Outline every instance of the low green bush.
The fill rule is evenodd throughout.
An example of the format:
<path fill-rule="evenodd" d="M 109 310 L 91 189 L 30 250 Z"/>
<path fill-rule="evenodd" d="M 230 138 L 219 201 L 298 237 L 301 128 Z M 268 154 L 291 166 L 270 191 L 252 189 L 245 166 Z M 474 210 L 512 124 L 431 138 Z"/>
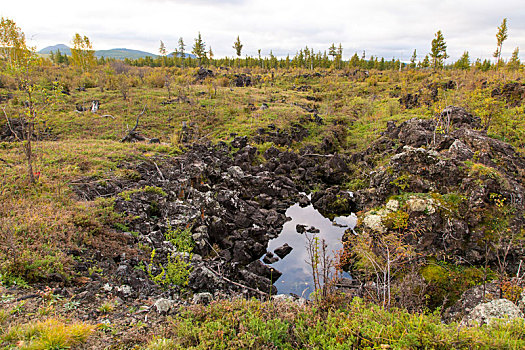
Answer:
<path fill-rule="evenodd" d="M 438 262 L 431 262 L 421 269 L 421 274 L 425 280 L 429 285 L 429 289 L 427 293 L 429 297 L 428 306 L 432 309 L 445 305 L 450 306 L 460 298 L 463 292 L 472 287 L 481 284 L 485 281 L 490 281 L 496 277 L 495 273 L 491 270 L 473 266 L 469 267 L 465 267 L 440 261 Z"/>
<path fill-rule="evenodd" d="M 165 337 L 151 342 L 149 349 L 158 349 L 160 344 L 164 345 L 163 349 L 360 349 L 518 349 L 525 346 L 525 324 L 522 319 L 506 323 L 495 323 L 488 326 L 472 328 L 460 327 L 457 323 L 443 324 L 438 313 L 427 314 L 410 312 L 400 309 L 386 309 L 376 305 L 366 303 L 356 297 L 349 303 L 327 312 L 317 308 L 314 304 L 302 306 L 292 302 L 275 303 L 241 299 L 230 301 L 219 301 L 206 306 L 194 306 L 183 308 L 173 319 Z"/>

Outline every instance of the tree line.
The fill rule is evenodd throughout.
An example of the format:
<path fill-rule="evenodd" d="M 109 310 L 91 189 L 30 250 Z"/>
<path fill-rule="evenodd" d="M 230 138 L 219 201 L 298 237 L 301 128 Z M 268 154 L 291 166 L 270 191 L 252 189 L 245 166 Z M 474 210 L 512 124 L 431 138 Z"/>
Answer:
<path fill-rule="evenodd" d="M 134 59 L 123 59 L 126 64 L 139 67 L 198 67 L 202 66 L 221 67 L 241 67 L 252 68 L 259 67 L 264 69 L 281 68 L 289 69 L 294 68 L 301 68 L 313 70 L 318 68 L 329 69 L 359 68 L 369 70 L 436 69 L 459 69 L 464 70 L 475 69 L 483 71 L 505 67 L 511 70 L 517 70 L 521 68 L 522 64 L 519 58 L 519 48 L 515 49 L 507 62 L 501 56 L 503 44 L 508 37 L 507 19 L 504 18 L 496 33 L 497 47 L 493 54 L 494 62 L 488 59 L 471 59 L 469 52 L 465 51 L 457 61 L 446 64 L 447 55 L 447 45 L 442 31 L 438 29 L 431 43 L 431 51 L 423 57 L 418 57 L 418 52 L 414 50 L 409 62 L 403 62 L 398 58 L 387 59 L 372 55 L 367 58 L 364 50 L 360 56 L 357 52 L 349 59 L 344 61 L 342 44 L 337 45 L 333 43 L 325 51 L 315 50 L 307 46 L 297 51 L 295 55 L 278 58 L 270 51 L 269 55 L 263 57 L 259 48 L 257 56 L 248 56 L 242 57 L 243 44 L 238 35 L 232 46 L 235 55 L 231 57 L 215 58 L 211 46 L 207 46 L 200 32 L 194 40 L 191 50 L 191 56 L 186 53 L 187 45 L 181 36 L 178 41 L 178 45 L 169 56 L 165 43 L 160 40 L 159 55 L 155 57 L 150 56 Z M 65 65 L 73 64 L 81 67 L 82 71 L 92 65 L 103 65 L 116 59 L 102 57 L 97 59 L 92 48 L 92 44 L 88 37 L 75 34 L 72 40 L 71 56 L 59 51 L 52 52 L 50 58 L 54 64 Z"/>

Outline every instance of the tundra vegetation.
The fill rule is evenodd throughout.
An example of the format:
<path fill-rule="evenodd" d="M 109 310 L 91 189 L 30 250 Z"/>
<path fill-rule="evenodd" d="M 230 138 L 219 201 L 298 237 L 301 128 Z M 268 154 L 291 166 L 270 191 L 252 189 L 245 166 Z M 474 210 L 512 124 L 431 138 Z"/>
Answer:
<path fill-rule="evenodd" d="M 95 58 L 89 37 L 74 34 L 71 54 L 38 55 L 26 43 L 23 31 L 11 20 L 2 18 L 0 29 L 0 347 L 38 349 L 91 348 L 154 349 L 207 348 L 488 348 L 516 349 L 525 347 L 524 316 L 472 326 L 468 313 L 479 304 L 507 298 L 520 314 L 525 306 L 523 250 L 524 226 L 525 78 L 518 47 L 507 61 L 500 53 L 507 36 L 506 18 L 498 29 L 495 62 L 471 59 L 467 50 L 457 62 L 448 62 L 444 34 L 437 30 L 428 54 L 421 58 L 415 50 L 410 63 L 355 54 L 348 60 L 343 59 L 343 47 L 334 43 L 323 52 L 306 47 L 289 58 L 241 56 L 243 45 L 238 35 L 233 44 L 235 57 L 215 58 L 199 32 L 189 55 L 182 37 L 173 56 L 161 40 L 158 57 L 121 60 Z M 344 235 L 344 249 L 335 256 L 325 250 L 322 239 L 311 237 L 308 248 L 316 291 L 308 301 L 274 297 L 278 272 L 259 263 L 270 237 L 254 228 L 258 219 L 277 233 L 285 220 L 283 211 L 305 191 L 313 193 L 311 201 L 327 218 L 357 210 L 358 226 Z M 351 288 L 342 286 L 338 272 L 349 271 L 356 282 Z"/>

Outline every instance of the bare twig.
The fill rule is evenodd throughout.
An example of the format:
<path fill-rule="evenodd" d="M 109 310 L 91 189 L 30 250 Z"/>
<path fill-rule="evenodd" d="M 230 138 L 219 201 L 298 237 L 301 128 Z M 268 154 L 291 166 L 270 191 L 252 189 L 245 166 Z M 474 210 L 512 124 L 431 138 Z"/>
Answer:
<path fill-rule="evenodd" d="M 114 120 L 115 120 L 115 117 L 111 115 L 107 114 L 103 115 L 100 115 L 100 117 L 105 118 L 110 118 Z"/>
<path fill-rule="evenodd" d="M 233 281 L 223 276 L 218 274 L 217 272 L 212 269 L 208 267 L 208 269 L 218 277 L 222 279 L 227 282 L 242 288 L 244 288 L 253 292 L 258 293 L 263 296 L 267 296 L 269 294 L 257 289 L 252 288 L 247 286 Z"/>
<path fill-rule="evenodd" d="M 21 142 L 22 141 L 18 136 L 14 130 L 12 128 L 11 123 L 9 119 L 5 110 L 5 107 L 2 107 L 2 110 L 6 120 L 8 127 L 11 132 L 15 137 L 17 140 Z"/>
<path fill-rule="evenodd" d="M 139 119 L 144 113 L 146 109 L 146 105 L 144 105 L 143 109 L 137 116 L 136 123 L 132 130 L 130 131 L 133 132 L 137 129 L 139 123 Z"/>
<path fill-rule="evenodd" d="M 95 183 L 101 182 L 102 181 L 106 182 L 108 181 L 112 181 L 112 179 L 98 179 L 93 181 L 87 182 L 77 182 L 73 181 L 69 182 L 69 184 L 78 185 L 89 185 Z"/>
<path fill-rule="evenodd" d="M 219 258 L 222 263 L 223 260 L 218 251 L 211 245 L 207 239 L 204 239 L 204 240 L 210 247 L 215 253 Z M 218 266 L 218 272 L 221 277 L 222 275 L 222 273 L 220 267 L 220 263 Z"/>
<path fill-rule="evenodd" d="M 213 134 L 213 132 L 211 132 L 205 135 L 198 139 L 200 140 L 197 141 L 201 141 L 209 136 Z"/>
<path fill-rule="evenodd" d="M 135 126 L 130 130 L 128 125 L 126 125 L 127 131 L 128 131 L 127 135 L 122 138 L 120 142 L 131 141 L 135 139 L 141 141 L 145 140 L 143 136 L 138 134 L 135 132 L 139 124 L 140 117 L 145 113 L 146 109 L 146 105 L 144 105 L 144 107 L 142 111 L 137 115 L 136 122 Z"/>
<path fill-rule="evenodd" d="M 156 169 L 160 176 L 162 181 L 166 181 L 166 180 L 161 171 L 156 163 L 157 162 L 153 162 L 154 166 L 155 164 Z"/>
<path fill-rule="evenodd" d="M 332 154 L 325 155 L 321 154 L 318 154 L 308 153 L 303 155 L 304 156 L 321 157 L 327 157 L 327 158 L 335 156 Z"/>

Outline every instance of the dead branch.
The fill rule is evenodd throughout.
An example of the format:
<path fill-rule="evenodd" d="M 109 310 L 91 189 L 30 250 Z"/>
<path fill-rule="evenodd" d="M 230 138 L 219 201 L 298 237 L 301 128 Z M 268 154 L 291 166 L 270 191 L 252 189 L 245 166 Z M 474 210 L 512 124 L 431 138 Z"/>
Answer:
<path fill-rule="evenodd" d="M 111 118 L 111 119 L 115 120 L 115 117 L 111 115 L 107 114 L 103 115 L 100 115 L 101 118 Z"/>
<path fill-rule="evenodd" d="M 304 156 L 321 157 L 325 157 L 329 158 L 335 156 L 332 154 L 327 155 L 319 154 L 308 153 L 303 155 Z"/>
<path fill-rule="evenodd" d="M 140 112 L 138 116 L 137 114 L 136 123 L 132 130 L 130 131 L 133 132 L 134 132 L 138 126 L 140 117 L 143 115 L 146 109 L 146 105 L 144 105 L 144 107 L 141 113 Z"/>
<path fill-rule="evenodd" d="M 136 130 L 138 128 L 140 117 L 145 113 L 146 109 L 146 105 L 144 105 L 144 107 L 142 111 L 137 116 L 135 125 L 130 131 L 128 126 L 127 125 L 128 133 L 128 134 L 121 139 L 120 142 L 127 142 L 144 141 L 145 137 L 137 133 Z"/>
<path fill-rule="evenodd" d="M 87 182 L 79 182 L 73 181 L 69 182 L 69 184 L 76 185 L 88 185 L 96 183 L 103 182 L 113 181 L 113 179 L 98 179 L 93 181 Z"/>
<path fill-rule="evenodd" d="M 30 299 L 37 298 L 41 296 L 40 294 L 28 294 L 30 295 L 26 295 L 16 298 L 15 301 L 17 302 Z"/>
<path fill-rule="evenodd" d="M 198 141 L 202 141 L 204 139 L 209 138 L 207 137 L 213 134 L 213 132 L 211 132 L 207 134 L 198 139 Z"/>
<path fill-rule="evenodd" d="M 160 176 L 162 181 L 166 181 L 165 178 L 162 173 L 158 166 L 155 162 L 152 163 L 155 165 L 156 169 L 158 172 Z"/>
<path fill-rule="evenodd" d="M 2 107 L 2 110 L 4 115 L 9 129 L 12 134 L 14 135 L 17 140 L 21 142 L 22 141 L 18 136 L 16 132 L 12 129 L 11 123 L 9 119 L 5 110 L 5 107 Z"/>
<path fill-rule="evenodd" d="M 212 269 L 208 267 L 209 270 L 218 277 L 222 279 L 227 282 L 242 288 L 244 288 L 253 292 L 258 293 L 263 296 L 268 296 L 268 293 L 266 293 L 257 289 L 252 288 L 247 286 L 233 281 L 223 276 L 218 274 L 217 272 Z"/>

